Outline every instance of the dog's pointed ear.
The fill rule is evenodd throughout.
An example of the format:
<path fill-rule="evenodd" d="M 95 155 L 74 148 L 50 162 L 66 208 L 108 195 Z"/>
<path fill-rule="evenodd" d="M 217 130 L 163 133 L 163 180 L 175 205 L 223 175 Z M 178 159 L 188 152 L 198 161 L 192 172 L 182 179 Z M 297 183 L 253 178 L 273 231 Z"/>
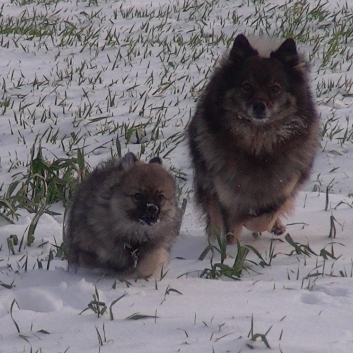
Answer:
<path fill-rule="evenodd" d="M 119 170 L 124 171 L 131 168 L 138 160 L 136 156 L 131 152 L 128 152 L 120 161 L 119 166 Z"/>
<path fill-rule="evenodd" d="M 271 53 L 270 57 L 275 58 L 280 61 L 287 66 L 292 67 L 293 67 L 299 64 L 299 57 L 294 39 L 290 38 L 285 40 L 277 50 Z"/>
<path fill-rule="evenodd" d="M 159 157 L 156 157 L 152 158 L 149 162 L 149 164 L 153 163 L 157 163 L 161 165 L 162 165 L 162 159 Z"/>
<path fill-rule="evenodd" d="M 259 53 L 254 49 L 253 49 L 248 40 L 243 34 L 239 34 L 235 39 L 231 50 L 228 58 L 235 62 L 240 62 L 246 58 L 252 56 L 256 55 Z"/>

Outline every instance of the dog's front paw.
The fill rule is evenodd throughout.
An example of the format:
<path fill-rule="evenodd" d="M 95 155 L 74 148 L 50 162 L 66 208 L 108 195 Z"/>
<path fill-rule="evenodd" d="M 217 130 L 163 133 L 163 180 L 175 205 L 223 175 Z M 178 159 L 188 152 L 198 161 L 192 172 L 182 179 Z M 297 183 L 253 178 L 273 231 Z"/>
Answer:
<path fill-rule="evenodd" d="M 286 228 L 283 224 L 279 219 L 277 219 L 274 225 L 271 230 L 271 234 L 272 233 L 277 236 L 279 236 L 283 234 L 286 230 Z"/>
<path fill-rule="evenodd" d="M 226 236 L 227 245 L 231 245 L 235 244 L 237 239 L 232 233 L 228 233 Z"/>

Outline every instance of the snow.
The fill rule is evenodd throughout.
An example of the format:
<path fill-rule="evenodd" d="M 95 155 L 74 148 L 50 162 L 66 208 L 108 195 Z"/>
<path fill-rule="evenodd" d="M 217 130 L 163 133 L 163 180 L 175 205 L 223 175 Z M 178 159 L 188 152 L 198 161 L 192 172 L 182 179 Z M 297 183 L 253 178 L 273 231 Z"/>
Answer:
<path fill-rule="evenodd" d="M 252 18 L 259 12 L 260 3 L 222 0 L 214 2 L 209 18 L 205 21 L 201 15 L 207 10 L 207 3 L 192 15 L 192 3 L 184 12 L 182 1 L 133 0 L 96 2 L 66 1 L 29 1 L 22 6 L 19 1 L 2 0 L 0 20 L 16 19 L 35 13 L 51 22 L 61 21 L 62 30 L 73 27 L 82 29 L 82 37 L 101 27 L 106 35 L 114 27 L 119 34 L 119 41 L 105 47 L 104 35 L 98 38 L 97 46 L 85 47 L 82 38 L 72 38 L 76 45 L 59 45 L 57 38 L 31 38 L 30 34 L 2 34 L 0 57 L 0 145 L 2 193 L 16 176 L 25 172 L 32 145 L 48 128 L 58 132 L 56 141 L 51 142 L 44 138 L 41 143 L 48 159 L 73 156 L 78 148 L 84 148 L 88 163 L 93 167 L 114 153 L 117 132 L 124 151 L 142 152 L 136 134 L 128 142 L 122 130 L 111 134 L 103 132 L 121 122 L 147 124 L 141 136 L 147 147 L 140 158 L 146 160 L 161 140 L 165 165 L 184 178 L 177 178 L 184 196 L 190 196 L 179 237 L 172 251 L 170 264 L 165 275 L 150 279 L 124 282 L 113 276 L 101 276 L 81 269 L 76 273 L 68 272 L 66 260 L 55 258 L 48 262 L 50 250 L 62 243 L 63 204 L 54 205 L 53 209 L 58 215 L 43 214 L 35 231 L 35 242 L 12 254 L 7 248 L 7 239 L 15 233 L 21 240 L 35 215 L 21 209 L 19 219 L 13 224 L 0 220 L 0 353 L 31 352 L 45 353 L 74 352 L 213 353 L 267 351 L 267 346 L 259 339 L 253 342 L 249 337 L 253 319 L 253 333 L 265 334 L 273 352 L 294 353 L 353 352 L 352 198 L 353 188 L 352 139 L 340 142 L 346 128 L 352 130 L 352 97 L 349 83 L 353 78 L 350 58 L 337 54 L 333 59 L 340 64 L 322 67 L 323 55 L 319 53 L 312 61 L 312 77 L 322 121 L 333 131 L 337 125 L 341 132 L 323 137 L 311 180 L 298 196 L 295 213 L 287 219 L 287 231 L 295 242 L 309 246 L 317 255 L 294 254 L 294 248 L 283 238 L 265 233 L 255 239 L 247 230 L 242 233 L 241 244 L 252 245 L 271 266 L 261 267 L 255 254 L 250 253 L 248 266 L 240 280 L 199 278 L 202 271 L 210 266 L 210 255 L 201 261 L 199 257 L 208 244 L 200 215 L 192 203 L 192 173 L 186 145 L 182 142 L 168 154 L 173 134 L 182 134 L 195 106 L 196 93 L 204 84 L 209 70 L 231 42 L 212 43 L 212 38 L 223 34 L 228 39 L 238 32 L 261 33 L 257 23 L 247 21 L 232 23 L 232 14 Z M 207 48 L 200 56 L 190 59 L 196 52 L 191 37 L 201 31 Z M 108 310 L 99 317 L 89 306 L 97 294 Z M 123 17 L 121 10 L 155 10 L 154 16 Z M 350 11 L 351 1 L 327 4 L 326 11 Z M 329 31 L 332 21 L 323 21 L 321 26 L 312 23 L 313 36 L 322 36 L 326 27 Z M 159 118 L 166 121 L 158 137 L 153 139 L 153 125 L 147 122 Z M 159 44 L 147 44 L 146 23 L 155 28 L 153 37 L 159 36 Z M 315 45 L 309 43 L 297 43 L 305 54 L 309 54 Z M 231 265 L 237 248 L 229 245 L 227 263 Z M 163 51 L 163 41 L 173 38 L 168 57 Z M 279 0 L 268 2 L 262 9 L 285 4 Z M 134 321 L 126 318 L 137 313 L 150 316 Z M 170 12 L 166 21 L 157 16 L 159 9 Z M 334 258 L 319 256 L 321 249 L 334 253 Z M 331 221 L 337 229 L 335 238 L 329 238 Z M 101 80 L 93 84 L 87 78 L 94 79 L 102 67 Z M 91 104 L 94 109 L 86 116 L 79 114 Z M 7 97 L 14 104 L 5 110 L 3 100 Z M 326 189 L 329 185 L 328 206 L 325 212 Z M 116 100 L 108 108 L 108 94 Z M 272 238 L 275 256 L 270 259 Z M 139 41 L 135 49 L 131 43 L 131 38 Z M 72 132 L 84 138 L 75 141 Z M 46 120 L 40 118 L 49 112 L 53 113 Z M 80 66 L 85 80 L 80 83 Z M 329 43 L 322 37 L 324 49 Z M 177 43 L 184 40 L 179 52 Z M 119 51 L 117 66 L 113 65 Z M 130 54 L 139 49 L 141 54 Z M 36 86 L 35 79 L 43 83 Z M 114 317 L 111 321 L 110 308 Z"/>

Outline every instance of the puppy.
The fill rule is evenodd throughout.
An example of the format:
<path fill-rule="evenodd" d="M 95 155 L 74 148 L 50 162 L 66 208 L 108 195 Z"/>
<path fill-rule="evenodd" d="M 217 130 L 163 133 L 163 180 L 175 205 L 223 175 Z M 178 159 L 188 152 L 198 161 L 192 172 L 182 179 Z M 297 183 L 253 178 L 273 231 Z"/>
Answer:
<path fill-rule="evenodd" d="M 308 65 L 297 51 L 294 39 L 287 39 L 279 47 L 264 54 L 251 45 L 246 37 L 241 34 L 235 38 L 233 46 L 228 55 L 223 58 L 213 74 L 198 101 L 195 113 L 188 127 L 188 138 L 191 157 L 194 168 L 194 188 L 196 201 L 206 217 L 208 234 L 213 239 L 219 231 L 227 236 L 229 244 L 235 242 L 242 230 L 243 226 L 252 231 L 257 232 L 269 231 L 279 236 L 286 230 L 281 218 L 293 209 L 293 201 L 298 191 L 309 177 L 319 143 L 319 119 L 309 86 L 308 77 Z"/>
<path fill-rule="evenodd" d="M 76 267 L 81 266 L 126 275 L 135 275 L 139 277 L 149 277 L 164 265 L 168 263 L 170 249 L 179 231 L 181 223 L 181 213 L 177 205 L 176 186 L 174 178 L 163 168 L 161 159 L 157 157 L 151 159 L 148 164 L 139 161 L 133 153 L 128 153 L 119 161 L 111 160 L 96 168 L 82 183 L 79 187 L 68 215 L 68 221 L 64 230 L 64 243 L 68 258 L 69 267 Z"/>

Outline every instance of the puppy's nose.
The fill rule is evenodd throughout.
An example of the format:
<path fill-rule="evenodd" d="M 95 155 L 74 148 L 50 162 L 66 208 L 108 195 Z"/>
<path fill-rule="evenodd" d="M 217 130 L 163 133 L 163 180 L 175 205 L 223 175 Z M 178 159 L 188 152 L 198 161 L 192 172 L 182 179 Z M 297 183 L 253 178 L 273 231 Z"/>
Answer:
<path fill-rule="evenodd" d="M 159 207 L 154 204 L 147 204 L 146 209 L 146 216 L 149 217 L 154 217 L 158 215 Z"/>

